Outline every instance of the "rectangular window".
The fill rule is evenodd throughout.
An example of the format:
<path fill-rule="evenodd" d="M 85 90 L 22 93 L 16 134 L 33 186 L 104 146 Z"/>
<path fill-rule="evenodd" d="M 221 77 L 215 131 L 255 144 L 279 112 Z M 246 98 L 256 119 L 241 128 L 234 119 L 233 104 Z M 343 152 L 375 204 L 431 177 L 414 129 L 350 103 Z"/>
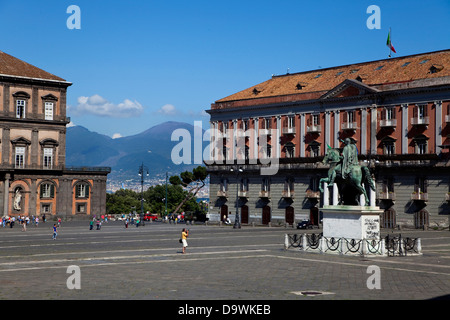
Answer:
<path fill-rule="evenodd" d="M 76 185 L 76 198 L 89 198 L 89 186 L 86 184 L 80 184 Z"/>
<path fill-rule="evenodd" d="M 395 153 L 395 147 L 393 142 L 388 142 L 384 144 L 384 154 L 387 155 L 394 155 Z"/>
<path fill-rule="evenodd" d="M 386 116 L 385 120 L 391 120 L 395 119 L 395 108 L 391 107 L 387 108 L 386 109 Z"/>
<path fill-rule="evenodd" d="M 85 213 L 86 211 L 86 204 L 77 204 L 77 212 L 80 213 Z"/>
<path fill-rule="evenodd" d="M 427 152 L 427 145 L 426 141 L 421 141 L 417 143 L 417 154 L 426 154 Z"/>
<path fill-rule="evenodd" d="M 15 150 L 15 168 L 24 168 L 25 151 L 25 147 L 16 147 Z"/>
<path fill-rule="evenodd" d="M 316 146 L 311 146 L 311 157 L 319 157 L 320 155 L 320 148 L 317 144 Z"/>
<path fill-rule="evenodd" d="M 52 102 L 45 102 L 45 120 L 53 120 L 53 113 L 54 103 Z"/>
<path fill-rule="evenodd" d="M 41 209 L 41 213 L 43 214 L 47 214 L 51 213 L 51 204 L 42 204 Z"/>
<path fill-rule="evenodd" d="M 356 121 L 355 118 L 355 112 L 353 111 L 348 111 L 347 114 L 347 123 L 351 123 Z"/>
<path fill-rule="evenodd" d="M 43 168 L 46 169 L 52 169 L 53 159 L 53 149 L 51 148 L 44 148 L 43 151 Z"/>
<path fill-rule="evenodd" d="M 316 114 L 312 115 L 312 124 L 313 126 L 317 126 L 321 123 L 320 122 L 319 114 Z"/>
<path fill-rule="evenodd" d="M 40 187 L 40 197 L 43 198 L 54 198 L 54 185 L 49 183 L 42 183 Z"/>
<path fill-rule="evenodd" d="M 267 178 L 263 178 L 262 183 L 262 191 L 263 191 L 267 192 L 270 191 L 270 180 Z"/>
<path fill-rule="evenodd" d="M 295 118 L 293 117 L 288 117 L 288 128 L 291 129 L 295 128 Z"/>
<path fill-rule="evenodd" d="M 427 115 L 426 110 L 427 112 L 426 108 L 427 110 L 426 106 L 427 107 L 426 105 L 420 105 L 417 107 L 418 113 L 418 118 L 420 119 L 424 119 Z"/>
<path fill-rule="evenodd" d="M 25 100 L 16 100 L 16 118 L 25 118 L 25 114 L 26 102 Z"/>

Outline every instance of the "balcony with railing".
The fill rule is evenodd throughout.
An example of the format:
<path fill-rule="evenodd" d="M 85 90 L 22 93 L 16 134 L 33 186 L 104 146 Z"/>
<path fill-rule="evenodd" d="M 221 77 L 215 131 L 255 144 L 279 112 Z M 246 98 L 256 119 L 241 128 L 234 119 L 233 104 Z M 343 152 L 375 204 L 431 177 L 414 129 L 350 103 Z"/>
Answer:
<path fill-rule="evenodd" d="M 428 125 L 429 123 L 429 117 L 415 117 L 411 118 L 411 125 Z"/>
<path fill-rule="evenodd" d="M 306 129 L 307 133 L 320 133 L 322 131 L 321 126 L 322 125 L 308 125 Z"/>
<path fill-rule="evenodd" d="M 225 198 L 228 197 L 228 192 L 223 190 L 218 190 L 217 193 L 217 197 L 221 198 Z"/>
<path fill-rule="evenodd" d="M 411 200 L 416 201 L 428 201 L 428 193 L 424 192 L 413 192 L 411 195 Z"/>
<path fill-rule="evenodd" d="M 296 128 L 294 127 L 283 127 L 282 130 L 282 134 L 295 134 L 296 132 Z"/>
<path fill-rule="evenodd" d="M 238 197 L 243 198 L 248 198 L 249 196 L 249 192 L 245 190 L 239 190 L 238 193 Z"/>
<path fill-rule="evenodd" d="M 396 196 L 395 192 L 389 191 L 391 192 L 379 192 L 377 196 L 378 199 L 381 200 L 390 200 L 394 201 L 396 200 Z"/>
<path fill-rule="evenodd" d="M 263 191 L 263 190 L 259 192 L 259 197 L 262 198 L 270 198 L 270 191 Z"/>
<path fill-rule="evenodd" d="M 295 194 L 293 190 L 283 190 L 282 193 L 282 197 L 285 198 L 289 199 L 293 199 L 295 198 Z"/>
<path fill-rule="evenodd" d="M 397 125 L 397 120 L 395 119 L 383 119 L 385 120 L 380 120 L 380 127 L 385 128 L 389 128 L 396 127 Z"/>
<path fill-rule="evenodd" d="M 258 133 L 260 135 L 270 135 L 271 133 L 271 129 L 269 128 L 259 128 Z"/>
<path fill-rule="evenodd" d="M 309 189 L 307 190 L 306 191 L 306 198 L 311 199 L 319 199 L 320 197 L 320 191 L 314 191 L 310 189 Z"/>
<path fill-rule="evenodd" d="M 356 130 L 357 128 L 357 122 L 346 122 L 342 123 L 342 130 Z"/>

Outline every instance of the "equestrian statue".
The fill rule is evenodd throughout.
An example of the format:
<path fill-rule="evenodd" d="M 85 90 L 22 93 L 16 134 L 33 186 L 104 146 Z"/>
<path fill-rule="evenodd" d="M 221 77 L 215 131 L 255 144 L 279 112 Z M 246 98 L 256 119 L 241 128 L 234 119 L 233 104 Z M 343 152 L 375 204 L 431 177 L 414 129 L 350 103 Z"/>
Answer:
<path fill-rule="evenodd" d="M 342 151 L 342 155 L 340 154 L 339 149 L 334 149 L 328 146 L 327 152 L 323 160 L 323 164 L 329 164 L 328 177 L 320 179 L 319 186 L 319 190 L 323 193 L 322 183 L 324 182 L 328 183 L 328 187 L 331 188 L 335 182 L 338 188 L 339 196 L 339 201 L 338 205 L 360 205 L 359 200 L 360 195 L 363 194 L 365 198 L 365 206 L 369 206 L 369 199 L 366 192 L 365 183 L 367 183 L 373 191 L 375 191 L 375 187 L 371 177 L 370 172 L 368 167 L 359 165 L 357 148 L 352 142 L 350 138 L 347 138 L 343 141 L 345 145 Z"/>

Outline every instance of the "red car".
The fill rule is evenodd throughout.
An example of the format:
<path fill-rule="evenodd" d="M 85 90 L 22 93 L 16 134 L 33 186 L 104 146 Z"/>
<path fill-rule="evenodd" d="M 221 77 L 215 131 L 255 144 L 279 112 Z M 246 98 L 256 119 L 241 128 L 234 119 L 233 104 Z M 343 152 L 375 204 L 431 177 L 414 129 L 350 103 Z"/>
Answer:
<path fill-rule="evenodd" d="M 151 220 L 155 221 L 158 218 L 156 214 L 145 213 L 144 216 L 143 220 L 145 221 L 149 221 Z"/>

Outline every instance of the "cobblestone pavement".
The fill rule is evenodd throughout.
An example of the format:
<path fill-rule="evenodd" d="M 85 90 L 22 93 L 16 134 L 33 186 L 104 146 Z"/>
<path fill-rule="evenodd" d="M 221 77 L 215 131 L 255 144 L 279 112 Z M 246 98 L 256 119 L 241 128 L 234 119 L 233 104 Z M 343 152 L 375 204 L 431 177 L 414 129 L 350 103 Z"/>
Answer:
<path fill-rule="evenodd" d="M 19 228 L 0 228 L 0 300 L 30 299 L 67 299 L 186 300 L 347 300 L 436 299 L 450 296 L 450 231 L 428 231 L 414 230 L 402 231 L 402 236 L 418 237 L 422 239 L 423 256 L 365 258 L 300 252 L 296 250 L 284 250 L 284 234 L 289 233 L 302 233 L 298 230 L 276 227 L 244 227 L 237 229 L 227 226 L 190 225 L 189 247 L 186 254 L 182 254 L 179 239 L 181 230 L 185 225 L 166 224 L 155 222 L 138 228 L 131 225 L 126 229 L 120 221 L 104 223 L 101 230 L 89 230 L 88 222 L 74 221 L 62 223 L 56 240 L 52 240 L 52 223 L 29 226 L 25 233 Z M 371 275 L 368 271 L 368 266 L 378 266 L 380 271 L 380 289 L 369 289 L 367 283 Z M 79 267 L 80 289 L 68 289 L 68 280 L 74 273 L 68 269 L 69 265 Z"/>

